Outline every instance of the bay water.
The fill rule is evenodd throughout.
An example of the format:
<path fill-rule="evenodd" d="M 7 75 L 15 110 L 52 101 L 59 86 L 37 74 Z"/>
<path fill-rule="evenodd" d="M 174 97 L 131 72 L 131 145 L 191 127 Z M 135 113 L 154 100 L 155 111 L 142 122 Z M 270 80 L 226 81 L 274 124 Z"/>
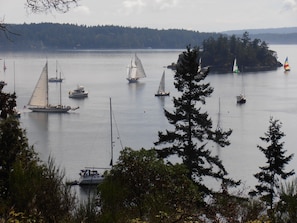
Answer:
<path fill-rule="evenodd" d="M 179 54 L 184 50 L 105 50 L 67 51 L 35 53 L 0 53 L 1 63 L 5 61 L 7 71 L 0 71 L 0 79 L 5 80 L 8 84 L 4 89 L 5 93 L 16 91 L 18 108 L 21 112 L 20 123 L 26 131 L 30 145 L 33 145 L 42 160 L 47 161 L 49 156 L 54 158 L 56 165 L 65 170 L 66 178 L 71 181 L 79 178 L 79 171 L 85 167 L 109 167 L 111 152 L 109 101 L 111 97 L 114 120 L 113 129 L 114 163 L 123 147 L 130 147 L 136 150 L 143 148 L 150 149 L 158 139 L 158 132 L 173 128 L 168 122 L 164 115 L 163 109 L 172 110 L 173 106 L 172 97 L 179 95 L 173 85 L 174 77 L 174 72 L 165 66 L 177 61 Z M 282 130 L 286 135 L 283 139 L 287 155 L 295 153 L 297 142 L 296 132 L 297 112 L 297 45 L 269 45 L 270 49 L 277 52 L 279 61 L 283 63 L 288 55 L 291 71 L 284 74 L 283 67 L 273 71 L 241 73 L 237 74 L 230 73 L 226 74 L 217 74 L 210 72 L 205 81 L 210 83 L 214 90 L 212 96 L 206 100 L 206 105 L 201 107 L 211 116 L 214 129 L 219 121 L 224 130 L 233 129 L 230 139 L 231 145 L 225 148 L 219 148 L 212 146 L 214 153 L 219 155 L 231 178 L 242 181 L 246 187 L 252 187 L 257 183 L 253 175 L 259 171 L 259 166 L 265 165 L 265 158 L 256 145 L 266 146 L 260 139 L 268 129 L 270 116 L 280 120 L 283 125 Z M 61 87 L 62 104 L 80 108 L 67 114 L 55 114 L 33 113 L 26 107 L 46 60 L 49 64 L 49 77 L 56 77 L 56 62 L 64 80 Z M 135 52 L 142 61 L 147 77 L 134 84 L 128 84 L 126 77 L 126 68 Z M 68 91 L 75 89 L 78 85 L 83 85 L 89 93 L 89 97 L 84 99 L 68 99 Z M 49 83 L 49 99 L 51 104 L 58 104 L 60 100 L 59 94 L 61 86 L 57 83 Z M 154 97 L 164 70 L 166 75 L 166 90 L 170 92 L 170 97 Z M 247 104 L 237 105 L 236 96 L 242 92 L 246 94 Z M 295 169 L 297 162 L 296 156 L 288 166 L 288 170 Z"/>

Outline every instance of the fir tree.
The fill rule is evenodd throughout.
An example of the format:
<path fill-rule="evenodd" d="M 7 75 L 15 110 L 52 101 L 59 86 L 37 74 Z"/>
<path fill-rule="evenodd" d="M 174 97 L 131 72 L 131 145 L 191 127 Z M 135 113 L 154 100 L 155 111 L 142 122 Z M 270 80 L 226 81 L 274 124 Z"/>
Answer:
<path fill-rule="evenodd" d="M 227 172 L 218 156 L 213 155 L 211 151 L 207 147 L 209 141 L 217 142 L 221 147 L 229 145 L 228 137 L 232 131 L 230 130 L 226 132 L 222 131 L 212 131 L 212 122 L 207 112 L 203 112 L 200 106 L 206 103 L 206 98 L 212 94 L 213 90 L 209 83 L 203 82 L 209 72 L 209 68 L 201 68 L 201 64 L 199 54 L 199 48 L 192 49 L 188 46 L 186 51 L 179 56 L 176 68 L 176 72 L 174 78 L 175 80 L 174 84 L 176 88 L 181 94 L 178 98 L 173 97 L 174 109 L 173 113 L 165 109 L 165 115 L 170 124 L 174 125 L 175 129 L 172 131 L 166 130 L 166 133 L 158 132 L 159 140 L 154 145 L 163 145 L 164 147 L 156 150 L 161 158 L 168 158 L 173 155 L 180 157 L 189 171 L 188 177 L 197 182 L 201 190 L 207 193 L 212 192 L 203 182 L 204 177 L 209 177 L 223 180 L 224 183 L 237 183 L 232 180 L 225 178 Z"/>
<path fill-rule="evenodd" d="M 282 124 L 279 120 L 275 120 L 270 116 L 270 125 L 264 137 L 260 137 L 261 140 L 269 144 L 266 148 L 258 145 L 259 150 L 265 154 L 267 161 L 265 166 L 260 167 L 261 171 L 253 175 L 259 180 L 259 184 L 255 186 L 255 190 L 251 191 L 250 194 L 251 196 L 259 195 L 261 198 L 270 208 L 272 211 L 274 201 L 277 195 L 277 190 L 280 186 L 280 181 L 281 179 L 285 180 L 290 176 L 294 174 L 294 170 L 287 172 L 284 171 L 285 167 L 293 157 L 293 154 L 285 156 L 286 151 L 284 148 L 284 142 L 281 142 L 281 140 L 285 135 L 281 130 Z"/>

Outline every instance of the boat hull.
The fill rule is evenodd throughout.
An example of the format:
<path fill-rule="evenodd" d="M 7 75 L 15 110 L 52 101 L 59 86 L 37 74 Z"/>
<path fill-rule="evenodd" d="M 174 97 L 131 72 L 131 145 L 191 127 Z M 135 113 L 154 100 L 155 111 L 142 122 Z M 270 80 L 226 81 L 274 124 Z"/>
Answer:
<path fill-rule="evenodd" d="M 47 81 L 53 83 L 59 83 L 63 81 L 63 79 L 57 78 L 51 78 Z"/>
<path fill-rule="evenodd" d="M 69 98 L 74 98 L 79 99 L 88 97 L 88 93 L 81 93 L 77 94 L 73 93 L 70 93 L 69 96 Z"/>
<path fill-rule="evenodd" d="M 171 94 L 168 92 L 159 92 L 154 95 L 156 96 L 168 96 Z"/>
<path fill-rule="evenodd" d="M 78 185 L 82 186 L 85 185 L 97 185 L 103 182 L 104 178 L 105 177 L 96 170 L 92 169 L 83 169 L 85 170 L 81 170 L 80 174 L 80 178 L 78 182 Z"/>
<path fill-rule="evenodd" d="M 87 185 L 97 185 L 103 182 L 104 178 L 101 176 L 96 176 L 98 177 L 92 176 L 94 177 L 85 177 L 79 180 L 78 185 L 82 186 Z"/>
<path fill-rule="evenodd" d="M 241 96 L 237 96 L 237 104 L 242 104 L 246 103 L 246 98 L 244 96 L 240 95 Z"/>
<path fill-rule="evenodd" d="M 66 113 L 70 110 L 73 109 L 69 106 L 51 106 L 47 107 L 30 107 L 29 109 L 33 111 L 34 112 L 52 113 Z"/>
<path fill-rule="evenodd" d="M 128 82 L 131 83 L 137 83 L 139 78 L 127 78 Z"/>

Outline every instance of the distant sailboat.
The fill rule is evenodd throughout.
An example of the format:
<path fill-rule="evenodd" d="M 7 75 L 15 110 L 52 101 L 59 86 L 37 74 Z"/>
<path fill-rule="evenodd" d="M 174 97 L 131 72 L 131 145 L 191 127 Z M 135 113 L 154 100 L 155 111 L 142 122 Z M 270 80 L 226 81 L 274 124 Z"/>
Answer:
<path fill-rule="evenodd" d="M 48 99 L 48 64 L 47 61 L 42 71 L 39 79 L 36 85 L 30 100 L 28 104 L 29 105 L 29 109 L 33 111 L 34 112 L 55 113 L 65 113 L 69 111 L 70 110 L 75 110 L 79 108 L 73 108 L 69 106 L 63 106 L 61 102 L 61 84 L 60 87 L 60 104 L 58 105 L 50 105 Z"/>
<path fill-rule="evenodd" d="M 165 71 L 163 71 L 163 72 L 159 86 L 157 93 L 156 92 L 155 96 L 169 96 L 170 92 L 166 92 L 165 89 Z"/>
<path fill-rule="evenodd" d="M 63 78 L 61 78 L 61 74 L 58 78 L 58 64 L 56 60 L 56 77 L 49 78 L 49 80 L 47 81 L 52 82 L 62 82 L 63 80 Z"/>
<path fill-rule="evenodd" d="M 145 78 L 146 76 L 143 66 L 141 61 L 136 54 L 135 55 L 132 59 L 130 64 L 128 65 L 127 72 L 127 80 L 130 82 L 128 83 L 133 83 L 137 82 L 140 78 Z"/>
<path fill-rule="evenodd" d="M 290 71 L 290 66 L 288 61 L 288 57 L 286 57 L 285 61 L 283 66 L 285 71 Z"/>
<path fill-rule="evenodd" d="M 3 70 L 5 72 L 7 68 L 5 62 L 5 61 L 4 59 Z"/>
<path fill-rule="evenodd" d="M 237 60 L 235 57 L 233 65 L 233 73 L 239 73 L 240 72 L 237 64 Z"/>
<path fill-rule="evenodd" d="M 3 80 L 0 80 L 0 89 L 1 89 L 6 85 L 8 84 Z M 6 68 L 7 70 L 5 63 L 5 59 L 4 62 L 3 69 L 5 73 Z"/>
<path fill-rule="evenodd" d="M 21 116 L 21 112 L 16 108 L 18 107 L 14 107 L 13 109 L 14 115 L 15 117 L 20 118 Z M 15 83 L 15 62 L 14 65 L 14 93 L 16 96 Z"/>
<path fill-rule="evenodd" d="M 243 74 L 242 77 L 242 81 L 241 79 L 242 83 L 242 93 L 240 95 L 236 96 L 237 102 L 237 104 L 242 104 L 246 103 L 246 98 L 244 94 L 244 85 Z"/>

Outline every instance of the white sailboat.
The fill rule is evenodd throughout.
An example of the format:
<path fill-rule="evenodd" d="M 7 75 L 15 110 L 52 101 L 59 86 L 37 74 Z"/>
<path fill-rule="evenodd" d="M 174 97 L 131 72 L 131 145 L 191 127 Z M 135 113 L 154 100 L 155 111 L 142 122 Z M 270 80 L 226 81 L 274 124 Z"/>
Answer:
<path fill-rule="evenodd" d="M 163 71 L 163 72 L 159 86 L 157 93 L 156 92 L 155 96 L 169 96 L 170 94 L 170 92 L 166 92 L 165 89 L 165 71 Z"/>
<path fill-rule="evenodd" d="M 235 57 L 233 65 L 233 73 L 239 73 L 240 72 L 237 64 L 237 60 Z"/>
<path fill-rule="evenodd" d="M 107 169 L 111 169 L 109 168 L 96 168 L 86 167 L 85 169 L 81 170 L 80 174 L 80 178 L 78 182 L 78 185 L 82 186 L 87 185 L 97 185 L 101 183 L 104 179 L 104 175 L 97 170 Z M 111 97 L 110 100 L 110 124 L 111 144 L 111 158 L 110 165 L 112 168 L 113 164 L 113 144 L 114 146 L 113 138 L 112 119 L 112 110 Z"/>
<path fill-rule="evenodd" d="M 56 60 L 56 76 L 54 77 L 49 78 L 48 82 L 49 81 L 50 82 L 54 82 L 54 83 L 58 82 L 62 82 L 63 81 L 63 77 L 62 79 L 60 74 L 58 78 L 58 64 Z"/>
<path fill-rule="evenodd" d="M 61 100 L 61 84 L 60 87 L 60 104 L 58 105 L 51 105 L 49 104 L 48 95 L 48 63 L 47 61 L 42 71 L 39 79 L 36 85 L 32 95 L 28 104 L 30 110 L 34 112 L 56 113 L 65 113 L 69 111 L 70 110 L 75 110 L 79 107 L 73 108 L 70 106 L 66 106 L 62 105 Z"/>
<path fill-rule="evenodd" d="M 128 83 L 133 83 L 137 82 L 140 78 L 145 78 L 146 76 L 143 66 L 141 61 L 136 54 L 135 55 L 132 59 L 130 64 L 128 65 L 127 72 L 127 80 L 130 82 Z"/>

